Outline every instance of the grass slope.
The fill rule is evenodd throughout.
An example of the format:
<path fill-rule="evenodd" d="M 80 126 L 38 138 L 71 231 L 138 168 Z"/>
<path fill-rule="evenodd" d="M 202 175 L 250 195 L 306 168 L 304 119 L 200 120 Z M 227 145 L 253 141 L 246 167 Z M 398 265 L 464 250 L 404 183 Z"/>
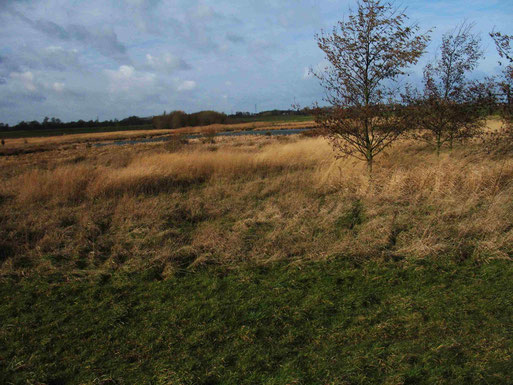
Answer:
<path fill-rule="evenodd" d="M 230 271 L 219 267 L 209 267 L 193 273 L 185 272 L 163 281 L 155 269 L 140 273 L 103 275 L 93 280 L 65 280 L 61 274 L 17 280 L 5 278 L 0 286 L 0 382 L 10 384 L 311 384 L 504 384 L 513 382 L 513 296 L 513 266 L 507 261 L 497 261 L 479 265 L 468 262 L 457 264 L 420 261 L 408 265 L 401 262 L 367 262 L 360 264 L 340 257 L 331 261 L 297 265 L 249 266 Z"/>

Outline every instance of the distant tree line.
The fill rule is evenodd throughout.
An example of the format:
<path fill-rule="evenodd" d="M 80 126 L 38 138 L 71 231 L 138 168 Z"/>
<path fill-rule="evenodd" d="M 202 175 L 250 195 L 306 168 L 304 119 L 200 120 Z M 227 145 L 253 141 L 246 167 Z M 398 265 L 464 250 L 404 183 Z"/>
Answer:
<path fill-rule="evenodd" d="M 115 119 L 102 121 L 97 120 L 93 121 L 93 120 L 86 121 L 82 120 L 66 122 L 62 122 L 59 118 L 54 117 L 50 118 L 46 117 L 40 122 L 36 120 L 27 122 L 23 121 L 14 126 L 9 126 L 8 124 L 0 123 L 0 131 L 9 131 L 22 130 L 26 131 L 39 130 L 66 129 L 71 128 L 92 128 L 105 127 L 128 126 L 134 126 L 147 125 L 151 123 L 151 118 L 145 118 L 134 116 L 133 116 L 120 120 Z"/>
<path fill-rule="evenodd" d="M 311 114 L 311 112 L 307 107 L 302 109 L 294 109 L 282 110 L 276 109 L 258 112 L 259 113 L 243 112 L 237 112 L 228 116 L 230 118 L 243 118 L 256 117 L 279 116 L 305 116 Z"/>
<path fill-rule="evenodd" d="M 309 115 L 311 112 L 308 108 L 293 110 L 283 110 L 275 109 L 256 113 L 246 112 L 239 112 L 229 115 L 214 111 L 204 111 L 188 114 L 182 111 L 173 111 L 169 113 L 164 112 L 162 115 L 151 117 L 143 117 L 133 116 L 120 120 L 115 119 L 102 121 L 96 120 L 83 121 L 83 120 L 64 122 L 58 118 L 52 117 L 53 118 L 46 117 L 40 122 L 36 120 L 32 121 L 23 121 L 13 126 L 4 123 L 0 123 L 0 131 L 12 131 L 21 130 L 25 131 L 40 130 L 52 130 L 81 128 L 122 127 L 139 126 L 152 124 L 156 129 L 173 129 L 188 126 L 201 126 L 213 124 L 223 124 L 233 122 L 239 122 L 245 119 L 251 120 L 256 117 L 285 116 L 298 116 Z"/>
<path fill-rule="evenodd" d="M 174 129 L 189 126 L 202 126 L 214 124 L 224 124 L 227 120 L 227 116 L 226 114 L 213 111 L 202 111 L 190 114 L 188 114 L 182 111 L 174 111 L 170 113 L 165 112 L 161 115 L 153 117 L 152 122 L 153 126 L 157 129 Z"/>

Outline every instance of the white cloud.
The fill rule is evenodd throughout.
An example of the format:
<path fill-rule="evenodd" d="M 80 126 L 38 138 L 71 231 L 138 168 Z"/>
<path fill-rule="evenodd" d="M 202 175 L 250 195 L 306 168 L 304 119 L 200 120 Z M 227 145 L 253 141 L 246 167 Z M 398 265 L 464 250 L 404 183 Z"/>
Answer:
<path fill-rule="evenodd" d="M 32 72 L 28 71 L 22 73 L 18 72 L 14 72 L 10 74 L 10 77 L 20 82 L 26 90 L 33 92 L 36 91 L 36 86 L 34 83 L 34 76 Z"/>
<path fill-rule="evenodd" d="M 53 53 L 54 54 L 62 52 L 69 52 L 75 54 L 79 53 L 77 52 L 79 51 L 75 48 L 67 50 L 60 46 L 49 46 L 45 48 L 49 53 Z"/>
<path fill-rule="evenodd" d="M 60 82 L 54 82 L 52 86 L 53 90 L 60 93 L 64 91 L 64 83 Z"/>
<path fill-rule="evenodd" d="M 314 78 L 314 73 L 318 74 L 323 73 L 330 64 L 327 60 L 323 60 L 315 65 L 313 68 L 307 67 L 304 68 L 302 79 L 308 79 Z M 313 74 L 312 72 L 313 69 Z"/>
<path fill-rule="evenodd" d="M 109 88 L 111 92 L 115 92 L 126 91 L 136 89 L 143 89 L 153 87 L 155 84 L 155 75 L 150 73 L 136 71 L 134 67 L 129 65 L 122 65 L 116 70 L 106 70 L 104 71 L 109 81 Z"/>
<path fill-rule="evenodd" d="M 188 91 L 192 90 L 196 88 L 196 82 L 191 80 L 185 80 L 179 84 L 177 90 L 180 91 Z"/>
<path fill-rule="evenodd" d="M 157 59 L 151 55 L 149 54 L 146 55 L 147 63 L 151 66 L 155 66 L 157 63 Z"/>
<path fill-rule="evenodd" d="M 155 70 L 165 72 L 173 72 L 177 70 L 183 70 L 190 69 L 190 66 L 182 59 L 176 56 L 169 53 L 166 53 L 160 56 L 154 56 L 150 54 L 146 54 L 146 60 L 147 66 Z"/>

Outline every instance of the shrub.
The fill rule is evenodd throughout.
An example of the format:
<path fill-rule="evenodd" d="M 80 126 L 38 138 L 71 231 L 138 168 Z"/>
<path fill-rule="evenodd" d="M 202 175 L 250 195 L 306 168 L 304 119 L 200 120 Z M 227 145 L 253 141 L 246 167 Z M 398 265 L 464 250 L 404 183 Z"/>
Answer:
<path fill-rule="evenodd" d="M 167 141 L 165 141 L 163 146 L 166 151 L 170 152 L 177 152 L 181 150 L 188 142 L 187 138 L 183 135 L 171 135 Z"/>
<path fill-rule="evenodd" d="M 155 116 L 153 119 L 153 126 L 157 129 L 174 129 L 187 126 L 202 126 L 214 124 L 222 124 L 226 123 L 227 117 L 224 113 L 220 113 L 213 111 L 203 111 L 191 114 L 188 114 L 182 111 L 174 111 L 169 114 L 164 114 L 160 116 Z"/>

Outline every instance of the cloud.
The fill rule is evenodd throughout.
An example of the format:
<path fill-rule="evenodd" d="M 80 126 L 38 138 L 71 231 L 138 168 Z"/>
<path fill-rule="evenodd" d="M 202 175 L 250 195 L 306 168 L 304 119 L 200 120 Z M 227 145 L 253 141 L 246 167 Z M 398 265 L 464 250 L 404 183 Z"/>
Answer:
<path fill-rule="evenodd" d="M 0 11 L 7 9 L 11 6 L 17 3 L 22 3 L 29 2 L 29 0 L 0 0 Z"/>
<path fill-rule="evenodd" d="M 22 73 L 16 72 L 11 73 L 10 76 L 14 80 L 19 82 L 25 89 L 26 90 L 32 92 L 36 91 L 37 88 L 34 82 L 34 76 L 32 72 L 28 71 Z"/>
<path fill-rule="evenodd" d="M 133 6 L 142 8 L 146 9 L 150 8 L 154 6 L 160 2 L 160 0 L 126 0 L 128 4 Z"/>
<path fill-rule="evenodd" d="M 162 11 L 169 8 L 168 6 L 158 9 L 162 2 L 161 0 L 125 0 L 125 5 L 118 11 L 118 17 L 123 17 L 129 19 L 131 24 L 131 28 L 136 27 L 139 33 L 149 33 L 160 36 L 164 35 L 169 20 L 163 18 Z"/>
<path fill-rule="evenodd" d="M 326 60 L 322 60 L 312 67 L 304 67 L 303 72 L 303 76 L 301 77 L 305 80 L 314 78 L 316 76 L 313 74 L 320 74 L 324 72 L 329 68 L 330 68 L 330 63 Z"/>
<path fill-rule="evenodd" d="M 182 91 L 188 91 L 192 90 L 196 88 L 196 82 L 191 80 L 185 80 L 178 85 L 177 90 L 181 92 Z"/>
<path fill-rule="evenodd" d="M 280 46 L 278 42 L 261 39 L 256 39 L 258 40 L 254 40 L 251 44 L 251 48 L 254 50 L 262 51 L 271 50 L 277 50 Z"/>
<path fill-rule="evenodd" d="M 237 17 L 229 16 L 217 11 L 213 7 L 202 2 L 197 2 L 193 7 L 185 7 L 181 17 L 170 18 L 168 24 L 172 28 L 174 33 L 183 41 L 187 42 L 187 49 L 193 48 L 204 53 L 212 53 L 221 52 L 226 49 L 221 42 L 224 35 L 229 39 L 225 31 L 234 28 L 239 27 L 242 22 Z M 230 37 L 237 39 L 241 37 L 231 33 Z"/>
<path fill-rule="evenodd" d="M 40 103 L 46 101 L 47 99 L 45 96 L 39 93 L 31 94 L 21 93 L 17 96 L 13 96 L 13 99 L 18 99 L 19 101 L 28 102 L 35 102 Z"/>
<path fill-rule="evenodd" d="M 81 43 L 88 47 L 91 47 L 104 56 L 112 58 L 118 61 L 129 61 L 125 45 L 120 42 L 116 34 L 111 27 L 104 27 L 97 29 L 80 24 L 75 23 L 64 26 L 51 21 L 42 19 L 34 20 L 30 19 L 20 12 L 12 10 L 10 12 L 28 24 L 33 28 L 51 38 L 64 41 L 73 41 Z"/>
<path fill-rule="evenodd" d="M 171 73 L 180 70 L 187 70 L 192 69 L 190 65 L 182 59 L 169 53 L 166 53 L 160 56 L 154 56 L 150 54 L 146 54 L 146 65 L 150 68 L 157 71 Z"/>
<path fill-rule="evenodd" d="M 53 90 L 60 93 L 64 91 L 64 87 L 65 87 L 64 83 L 60 82 L 54 82 L 52 86 Z"/>
<path fill-rule="evenodd" d="M 38 80 L 32 71 L 26 71 L 24 72 L 14 72 L 10 74 L 10 78 L 15 82 L 14 86 L 14 90 L 18 92 L 23 91 L 29 94 L 35 94 L 40 92 L 46 94 L 50 92 L 55 92 L 60 94 L 65 91 L 65 83 L 61 81 L 53 81 Z M 67 93 L 71 95 L 75 93 Z"/>
<path fill-rule="evenodd" d="M 43 65 L 50 69 L 63 70 L 71 67 L 78 68 L 81 66 L 79 62 L 79 53 L 77 49 L 66 49 L 62 47 L 58 46 L 50 46 L 43 49 L 40 53 L 40 59 Z"/>
<path fill-rule="evenodd" d="M 0 71 L 19 72 L 36 69 L 41 70 L 47 70 L 64 71 L 70 69 L 78 69 L 82 67 L 79 60 L 79 52 L 75 49 L 66 49 L 59 46 L 50 46 L 45 48 L 37 48 L 25 47 L 25 49 L 15 52 L 9 56 L 0 60 Z"/>
<path fill-rule="evenodd" d="M 134 67 L 129 65 L 122 65 L 116 70 L 106 70 L 104 71 L 109 81 L 109 90 L 114 93 L 123 92 L 130 90 L 139 90 L 139 91 L 153 87 L 155 84 L 156 75 L 149 73 L 136 71 Z"/>
<path fill-rule="evenodd" d="M 243 43 L 247 40 L 242 36 L 232 32 L 228 32 L 226 35 L 227 40 L 231 41 L 233 43 L 238 43 L 236 44 Z"/>

